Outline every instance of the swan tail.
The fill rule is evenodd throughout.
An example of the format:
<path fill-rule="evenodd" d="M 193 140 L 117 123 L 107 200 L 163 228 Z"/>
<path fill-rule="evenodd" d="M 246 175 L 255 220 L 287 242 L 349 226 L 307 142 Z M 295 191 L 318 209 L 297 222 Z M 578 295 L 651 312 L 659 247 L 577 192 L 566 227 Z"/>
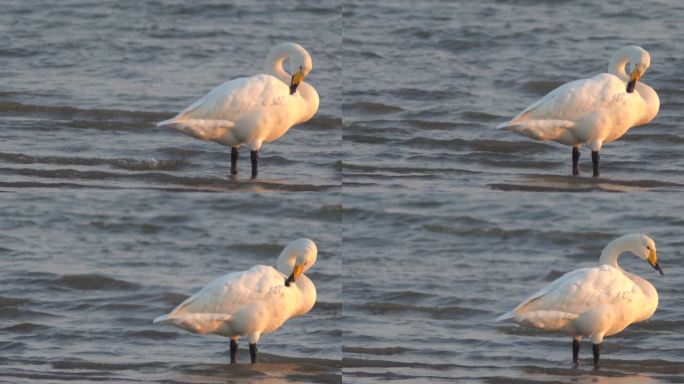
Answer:
<path fill-rule="evenodd" d="M 153 320 L 154 323 L 170 324 L 189 331 L 200 334 L 212 333 L 223 328 L 224 324 L 232 319 L 232 315 L 226 314 L 204 313 L 194 313 L 179 315 L 175 315 L 171 314 L 163 315 L 158 317 Z"/>
<path fill-rule="evenodd" d="M 556 331 L 564 329 L 568 324 L 570 322 L 577 319 L 579 315 L 572 313 L 554 310 L 538 310 L 522 313 L 509 312 L 496 319 L 499 321 L 510 319 L 519 324 L 549 331 Z"/>
<path fill-rule="evenodd" d="M 496 126 L 496 129 L 500 130 L 509 129 L 513 123 L 513 120 L 511 120 L 500 124 Z"/>
<path fill-rule="evenodd" d="M 223 136 L 226 132 L 235 126 L 235 122 L 228 120 L 202 119 L 179 119 L 176 118 L 163 121 L 157 124 L 158 127 L 167 126 L 178 130 L 187 135 L 203 140 L 216 140 Z"/>
<path fill-rule="evenodd" d="M 516 315 L 514 311 L 510 311 L 497 317 L 495 321 L 498 322 L 506 321 L 512 319 Z"/>
<path fill-rule="evenodd" d="M 156 126 L 157 127 L 170 126 L 176 124 L 177 122 L 176 118 L 172 118 L 172 119 L 165 120 L 157 123 Z"/>
<path fill-rule="evenodd" d="M 564 135 L 567 131 L 575 126 L 574 122 L 565 120 L 529 120 L 522 122 L 510 122 L 499 125 L 497 128 L 510 130 L 533 139 L 544 141 L 555 140 Z"/>

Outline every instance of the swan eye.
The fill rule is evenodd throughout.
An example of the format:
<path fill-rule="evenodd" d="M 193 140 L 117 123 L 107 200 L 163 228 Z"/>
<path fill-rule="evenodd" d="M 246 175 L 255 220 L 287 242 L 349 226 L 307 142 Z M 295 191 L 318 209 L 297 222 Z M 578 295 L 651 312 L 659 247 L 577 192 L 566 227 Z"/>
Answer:
<path fill-rule="evenodd" d="M 299 69 L 301 70 L 304 68 L 301 66 L 299 66 Z"/>
<path fill-rule="evenodd" d="M 650 249 L 650 246 L 647 246 L 646 249 L 650 251 L 651 247 Z"/>

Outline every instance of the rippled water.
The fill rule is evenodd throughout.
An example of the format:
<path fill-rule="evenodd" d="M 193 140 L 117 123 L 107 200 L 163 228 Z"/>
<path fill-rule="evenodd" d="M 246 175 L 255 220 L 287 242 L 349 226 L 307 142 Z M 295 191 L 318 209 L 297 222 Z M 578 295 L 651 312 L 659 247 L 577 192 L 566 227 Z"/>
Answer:
<path fill-rule="evenodd" d="M 0 220 L 0 382 L 112 381 L 205 383 L 232 380 L 269 383 L 290 382 L 341 382 L 340 186 L 341 182 L 341 123 L 340 2 L 327 1 L 298 4 L 161 1 L 133 2 L 67 0 L 58 2 L 3 1 L 0 22 L 0 189 L 3 193 Z M 215 86 L 231 78 L 260 72 L 270 46 L 287 40 L 298 41 L 312 53 L 315 68 L 307 79 L 318 91 L 322 102 L 316 117 L 262 148 L 259 180 L 248 180 L 249 162 L 243 155 L 237 179 L 228 178 L 229 148 L 196 140 L 172 130 L 154 127 L 156 122 L 170 117 Z M 150 323 L 217 276 L 257 264 L 273 264 L 282 248 L 292 239 L 308 236 L 318 244 L 320 258 L 308 274 L 318 287 L 318 302 L 312 311 L 260 340 L 260 360 L 265 364 L 229 366 L 227 339 L 195 335 L 170 327 Z M 247 345 L 243 341 L 238 360 L 248 362 Z M 298 194 L 258 194 L 254 191 L 294 191 Z M 225 194 L 203 192 L 240 192 Z"/>
<path fill-rule="evenodd" d="M 417 194 L 413 193 L 345 195 L 343 214 L 343 250 L 345 266 L 354 266 L 344 280 L 344 376 L 349 382 L 372 383 L 387 379 L 400 382 L 474 382 L 520 383 L 549 382 L 612 383 L 684 382 L 684 291 L 681 286 L 683 247 L 682 235 L 684 202 L 663 206 L 661 193 L 623 194 L 593 193 L 590 198 L 577 198 L 585 194 L 555 193 L 484 192 L 478 189 L 466 189 L 449 195 L 437 193 Z M 571 337 L 545 334 L 508 324 L 495 323 L 494 319 L 549 282 L 570 270 L 595 265 L 602 249 L 612 239 L 631 232 L 646 232 L 655 239 L 665 276 L 661 276 L 644 262 L 630 255 L 623 255 L 619 263 L 626 269 L 651 281 L 660 294 L 659 308 L 650 320 L 630 327 L 622 333 L 603 340 L 601 369 L 594 371 L 590 342 L 583 341 L 579 369 L 572 366 Z"/>
<path fill-rule="evenodd" d="M 350 1 L 344 6 L 343 65 L 345 75 L 343 106 L 343 250 L 345 266 L 354 266 L 344 281 L 344 378 L 353 383 L 397 382 L 520 383 L 549 382 L 604 383 L 684 382 L 681 274 L 684 167 L 680 119 L 684 95 L 680 65 L 684 44 L 677 34 L 684 12 L 680 2 L 592 1 L 456 1 L 390 2 Z M 572 367 L 571 339 L 493 322 L 496 317 L 566 271 L 595 264 L 603 247 L 614 238 L 630 232 L 646 232 L 656 240 L 666 275 L 662 277 L 638 259 L 625 255 L 619 260 L 624 267 L 650 280 L 660 292 L 660 306 L 652 318 L 604 341 L 601 369 L 593 370 L 590 342 L 582 344 L 580 367 Z M 591 179 L 591 160 L 585 148 L 581 160 L 582 177 L 571 177 L 571 148 L 559 144 L 538 142 L 494 128 L 551 90 L 568 81 L 606 71 L 610 54 L 625 44 L 639 44 L 650 52 L 653 63 L 643 79 L 660 94 L 661 110 L 655 121 L 602 148 L 602 178 Z"/>
<path fill-rule="evenodd" d="M 3 261 L 0 278 L 0 380 L 14 383 L 53 382 L 64 380 L 198 383 L 223 382 L 232 378 L 242 378 L 251 382 L 276 383 L 294 381 L 339 382 L 341 362 L 340 206 L 338 197 L 321 195 L 314 202 L 308 194 L 281 195 L 181 193 L 173 194 L 157 191 L 133 192 L 87 192 L 44 194 L 6 194 L 0 214 L 0 257 Z M 318 263 L 306 273 L 317 286 L 318 300 L 313 310 L 303 317 L 292 319 L 274 333 L 264 335 L 260 341 L 260 364 L 229 366 L 228 339 L 218 336 L 200 336 L 172 327 L 151 323 L 156 316 L 166 313 L 205 284 L 227 272 L 246 269 L 255 264 L 274 265 L 279 253 L 289 241 L 303 236 L 309 237 L 317 243 L 319 251 Z M 247 342 L 242 340 L 237 362 L 249 362 Z"/>
<path fill-rule="evenodd" d="M 371 1 L 240 2 L 204 1 L 93 2 L 4 1 L 0 18 L 0 31 L 6 38 L 0 45 L 0 189 L 3 193 L 0 222 L 0 381 L 33 383 L 63 381 L 203 382 L 498 383 L 572 382 L 579 383 L 684 383 L 684 293 L 681 287 L 684 214 L 680 121 L 684 92 L 680 73 L 684 44 L 677 33 L 684 15 L 684 6 L 676 1 Z M 607 241 L 628 232 L 645 232 L 657 241 L 663 278 L 634 257 L 622 256 L 621 265 L 654 283 L 661 300 L 654 317 L 604 341 L 601 368 L 593 369 L 589 344 L 583 342 L 580 367 L 571 366 L 571 339 L 493 322 L 496 317 L 562 273 L 594 264 Z M 228 178 L 229 149 L 154 126 L 225 80 L 259 71 L 269 47 L 284 40 L 298 41 L 312 53 L 315 67 L 308 79 L 322 97 L 318 116 L 263 147 L 259 179 L 249 181 L 244 154 L 238 178 Z M 150 322 L 216 276 L 258 263 L 270 264 L 287 241 L 304 235 L 315 240 L 321 254 L 310 274 L 320 297 L 312 312 L 261 338 L 261 364 L 229 366 L 226 339 L 200 336 Z M 551 90 L 568 81 L 604 71 L 615 48 L 637 43 L 649 51 L 653 61 L 643 80 L 659 92 L 662 109 L 653 123 L 635 129 L 602 149 L 602 178 L 591 179 L 589 153 L 583 152 L 580 177 L 570 177 L 570 147 L 535 141 L 493 128 Z M 247 349 L 243 342 L 238 360 L 247 361 Z"/>
<path fill-rule="evenodd" d="M 678 1 L 644 2 L 631 1 L 587 1 L 558 2 L 552 1 L 457 1 L 390 2 L 350 1 L 344 9 L 343 66 L 345 75 L 344 92 L 344 184 L 349 190 L 380 191 L 397 187 L 424 190 L 450 191 L 463 186 L 502 190 L 567 191 L 606 190 L 610 191 L 681 190 L 684 185 L 680 110 L 684 102 L 684 85 L 679 64 L 684 57 L 684 42 L 676 34 L 684 13 L 684 6 Z M 566 82 L 606 71 L 609 59 L 615 50 L 626 44 L 639 44 L 650 52 L 652 60 L 650 68 L 642 80 L 656 89 L 661 99 L 661 110 L 653 123 L 630 131 L 618 141 L 606 144 L 602 150 L 602 179 L 591 180 L 591 157 L 585 148 L 579 164 L 584 177 L 568 178 L 571 168 L 571 148 L 555 143 L 536 142 L 511 132 L 495 130 L 495 125 L 509 119 L 552 89 Z"/>
<path fill-rule="evenodd" d="M 40 188 L 45 189 L 82 188 L 150 188 L 170 190 L 261 190 L 314 191 L 339 189 L 341 168 L 340 153 L 341 122 L 340 3 L 336 1 L 296 5 L 247 2 L 232 5 L 217 1 L 187 2 L 181 1 L 114 2 L 71 1 L 43 2 L 5 1 L 0 16 L 0 30 L 6 38 L 0 50 L 0 188 Z M 283 41 L 298 41 L 313 55 L 314 69 L 307 79 L 318 91 L 321 101 L 317 116 L 261 149 L 260 179 L 249 181 L 249 159 L 243 154 L 238 179 L 229 179 L 230 149 L 215 143 L 196 140 L 171 129 L 154 127 L 156 122 L 169 118 L 220 83 L 233 78 L 261 72 L 266 55 L 271 46 Z"/>

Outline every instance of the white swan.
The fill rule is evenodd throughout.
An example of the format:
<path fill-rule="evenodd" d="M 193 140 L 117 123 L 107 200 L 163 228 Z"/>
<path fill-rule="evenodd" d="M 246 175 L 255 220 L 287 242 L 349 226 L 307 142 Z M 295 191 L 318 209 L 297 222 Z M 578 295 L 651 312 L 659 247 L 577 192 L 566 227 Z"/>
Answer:
<path fill-rule="evenodd" d="M 599 259 L 599 266 L 570 271 L 526 299 L 514 309 L 498 317 L 496 321 L 511 320 L 519 324 L 544 330 L 564 333 L 573 337 L 573 362 L 578 363 L 579 341 L 582 336 L 590 338 L 593 344 L 594 363 L 598 365 L 600 346 L 603 338 L 620 332 L 630 324 L 648 319 L 656 310 L 658 303 L 658 295 L 654 287 L 646 280 L 634 274 L 622 270 L 617 263 L 618 257 L 625 252 L 630 252 L 645 260 L 658 271 L 663 274 L 657 261 L 655 242 L 644 234 L 630 234 L 615 239 L 606 246 Z"/>
<path fill-rule="evenodd" d="M 657 93 L 646 84 L 637 82 L 650 66 L 650 56 L 646 50 L 637 46 L 625 46 L 617 51 L 610 60 L 608 73 L 603 73 L 587 79 L 578 80 L 564 84 L 528 107 L 510 121 L 500 124 L 497 128 L 505 128 L 537 140 L 553 141 L 572 146 L 573 175 L 579 174 L 578 162 L 580 154 L 579 149 L 582 144 L 586 144 L 592 149 L 593 177 L 599 176 L 599 152 L 603 144 L 617 139 L 624 135 L 630 128 L 648 123 L 656 117 L 660 104 Z M 626 65 L 629 75 L 625 72 Z"/>
<path fill-rule="evenodd" d="M 314 88 L 303 81 L 312 69 L 312 59 L 308 52 L 301 46 L 295 43 L 288 42 L 277 45 L 270 50 L 265 63 L 265 74 L 231 80 L 217 87 L 181 112 L 174 118 L 160 122 L 156 126 L 170 126 L 198 139 L 213 141 L 231 147 L 231 174 L 237 174 L 238 148 L 246 144 L 251 149 L 252 177 L 256 178 L 258 171 L 258 152 L 263 142 L 271 142 L 283 135 L 294 125 L 305 122 L 314 116 L 319 106 L 319 96 Z M 283 62 L 289 58 L 290 74 L 283 69 Z"/>
<path fill-rule="evenodd" d="M 154 323 L 167 323 L 200 334 L 214 333 L 231 338 L 230 347 L 231 363 L 236 363 L 237 339 L 241 336 L 246 336 L 249 342 L 251 362 L 255 364 L 257 357 L 257 344 L 261 335 L 277 330 L 287 319 L 306 314 L 316 302 L 316 289 L 311 280 L 303 274 L 315 263 L 317 256 L 317 248 L 313 241 L 302 238 L 292 242 L 281 252 L 277 262 L 277 269 L 270 266 L 257 265 L 245 271 L 229 273 L 213 281 L 179 305 L 171 313 L 155 318 Z"/>

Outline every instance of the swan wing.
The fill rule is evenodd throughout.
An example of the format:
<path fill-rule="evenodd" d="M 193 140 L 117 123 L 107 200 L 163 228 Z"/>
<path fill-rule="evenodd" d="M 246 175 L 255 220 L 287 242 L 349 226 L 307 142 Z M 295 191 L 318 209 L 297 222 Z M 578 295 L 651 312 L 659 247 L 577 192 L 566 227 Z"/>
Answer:
<path fill-rule="evenodd" d="M 194 137 L 205 140 L 215 140 L 219 138 L 241 121 L 246 118 L 264 108 L 276 104 L 281 104 L 287 100 L 283 97 L 289 95 L 289 86 L 273 76 L 262 74 L 257 76 L 238 78 L 224 83 L 215 88 L 206 95 L 189 106 L 172 119 L 160 122 L 156 126 L 170 126 Z"/>
<path fill-rule="evenodd" d="M 555 89 L 528 107 L 510 121 L 500 124 L 497 128 L 510 129 L 530 137 L 541 140 L 555 140 L 561 136 L 567 131 L 573 129 L 586 118 L 594 119 L 594 114 L 600 114 L 609 111 L 627 95 L 624 82 L 615 76 L 608 74 L 600 74 L 591 78 L 578 80 L 567 83 Z"/>
<path fill-rule="evenodd" d="M 619 269 L 605 265 L 598 267 L 580 269 L 567 273 L 527 298 L 513 310 L 499 317 L 498 321 L 511 319 L 517 322 L 530 324 L 539 328 L 556 329 L 560 328 L 566 321 L 575 319 L 583 313 L 603 305 L 621 302 L 630 302 L 641 292 L 640 288 Z"/>
<path fill-rule="evenodd" d="M 229 321 L 233 315 L 248 305 L 259 304 L 281 295 L 284 287 L 285 276 L 272 267 L 257 265 L 246 271 L 227 274 L 213 281 L 184 301 L 168 314 L 158 317 L 154 322 L 170 323 L 200 333 L 212 332 L 224 321 Z"/>

